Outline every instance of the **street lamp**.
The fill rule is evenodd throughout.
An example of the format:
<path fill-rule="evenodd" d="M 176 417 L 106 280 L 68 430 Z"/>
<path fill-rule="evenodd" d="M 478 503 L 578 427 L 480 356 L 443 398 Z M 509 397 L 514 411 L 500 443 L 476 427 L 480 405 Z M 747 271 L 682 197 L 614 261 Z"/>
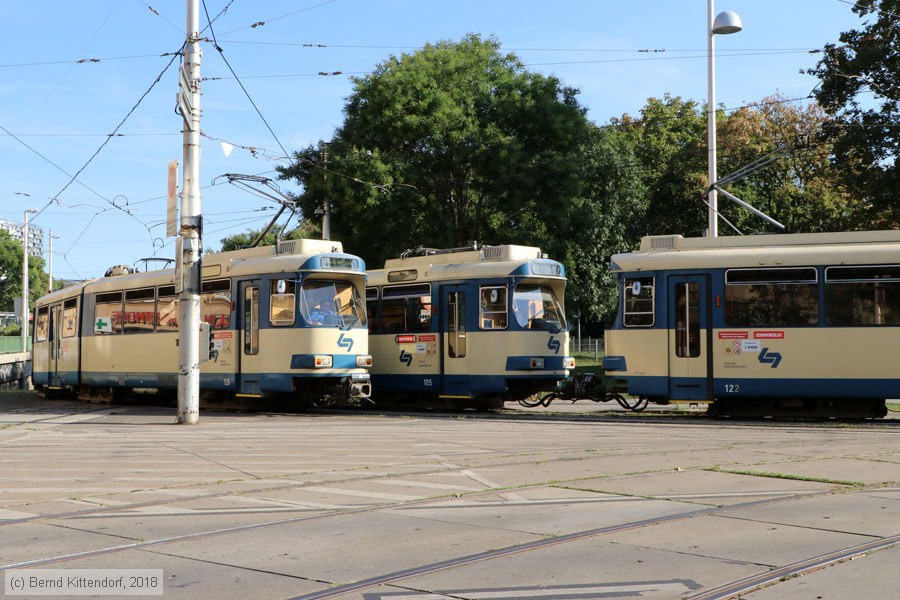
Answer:
<path fill-rule="evenodd" d="M 708 228 L 708 237 L 718 237 L 717 219 L 718 213 L 716 184 L 717 180 L 716 153 L 716 118 L 714 36 L 717 34 L 722 35 L 735 33 L 741 31 L 742 23 L 738 14 L 732 11 L 724 11 L 714 18 L 713 0 L 708 0 L 708 137 L 709 159 Z"/>
<path fill-rule="evenodd" d="M 22 311 L 23 319 L 21 328 L 23 352 L 27 352 L 27 346 L 29 318 L 29 280 L 28 251 L 28 224 L 29 214 L 37 214 L 37 209 L 25 209 L 24 214 L 23 237 L 23 284 Z"/>

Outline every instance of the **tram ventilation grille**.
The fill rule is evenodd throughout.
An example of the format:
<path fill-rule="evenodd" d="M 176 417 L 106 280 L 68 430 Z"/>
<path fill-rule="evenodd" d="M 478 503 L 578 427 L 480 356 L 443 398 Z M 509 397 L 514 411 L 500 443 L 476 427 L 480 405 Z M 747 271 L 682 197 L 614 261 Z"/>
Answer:
<path fill-rule="evenodd" d="M 655 236 L 651 238 L 651 250 L 671 250 L 677 248 L 677 241 L 680 236 Z"/>
<path fill-rule="evenodd" d="M 294 254 L 295 252 L 296 240 L 280 240 L 277 245 L 277 254 Z"/>
<path fill-rule="evenodd" d="M 501 254 L 502 246 L 484 246 L 482 249 L 484 258 L 487 259 L 500 258 Z"/>

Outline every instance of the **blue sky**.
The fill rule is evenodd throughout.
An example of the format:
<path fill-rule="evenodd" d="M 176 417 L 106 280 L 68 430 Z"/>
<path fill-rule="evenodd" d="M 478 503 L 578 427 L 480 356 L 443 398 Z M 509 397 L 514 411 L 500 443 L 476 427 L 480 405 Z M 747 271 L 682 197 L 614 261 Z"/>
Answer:
<path fill-rule="evenodd" d="M 469 32 L 494 37 L 531 70 L 553 75 L 580 91 L 579 100 L 598 125 L 625 113 L 638 114 L 647 99 L 669 93 L 705 102 L 707 81 L 706 36 L 707 0 L 562 0 L 554 2 L 527 0 L 300 0 L 288 1 L 206 0 L 210 17 L 229 7 L 212 25 L 221 49 L 278 140 L 273 137 L 213 46 L 204 45 L 201 125 L 204 133 L 201 170 L 204 247 L 218 249 L 222 237 L 266 224 L 276 205 L 215 179 L 224 172 L 273 176 L 283 146 L 290 152 L 329 137 L 342 122 L 344 101 L 352 91 L 350 75 L 365 75 L 384 59 L 442 40 L 458 40 Z M 174 257 L 174 238 L 164 237 L 166 163 L 182 156 L 181 118 L 174 113 L 178 61 L 162 73 L 184 40 L 185 2 L 166 0 L 96 0 L 89 2 L 8 0 L 0 4 L 0 19 L 5 24 L 0 66 L 0 217 L 20 221 L 26 208 L 45 208 L 32 223 L 59 236 L 54 245 L 54 279 L 99 277 L 111 265 L 132 263 L 147 256 Z M 860 23 L 845 0 L 716 0 L 716 12 L 729 9 L 741 14 L 745 31 L 717 38 L 717 101 L 730 109 L 776 93 L 792 98 L 808 97 L 817 80 L 799 72 L 814 65 L 818 55 L 809 54 Z M 237 146 L 227 159 L 218 140 Z M 119 132 L 91 159 L 124 118 Z M 279 183 L 283 191 L 299 191 L 289 182 Z M 343 240 L 346 250 L 353 252 L 354 240 Z M 343 75 L 319 76 L 339 70 Z"/>

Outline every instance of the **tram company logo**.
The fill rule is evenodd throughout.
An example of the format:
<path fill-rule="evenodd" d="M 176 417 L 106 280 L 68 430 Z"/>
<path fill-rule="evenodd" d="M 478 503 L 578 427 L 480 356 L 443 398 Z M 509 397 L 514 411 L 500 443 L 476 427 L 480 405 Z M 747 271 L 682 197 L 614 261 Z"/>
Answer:
<path fill-rule="evenodd" d="M 551 350 L 556 354 L 558 354 L 561 346 L 559 341 L 555 337 L 551 336 L 548 341 L 547 347 Z"/>
<path fill-rule="evenodd" d="M 346 348 L 347 352 L 352 351 L 353 341 L 352 337 L 345 337 L 345 334 L 342 333 L 339 338 L 337 342 L 338 347 L 342 348 Z"/>
<path fill-rule="evenodd" d="M 407 367 L 410 367 L 413 359 L 413 356 L 405 350 L 401 350 L 399 358 L 400 361 L 406 364 Z"/>
<path fill-rule="evenodd" d="M 759 362 L 763 364 L 771 364 L 771 368 L 777 368 L 780 363 L 782 359 L 781 353 L 775 352 L 769 352 L 769 348 L 767 347 L 761 349 L 758 359 Z"/>

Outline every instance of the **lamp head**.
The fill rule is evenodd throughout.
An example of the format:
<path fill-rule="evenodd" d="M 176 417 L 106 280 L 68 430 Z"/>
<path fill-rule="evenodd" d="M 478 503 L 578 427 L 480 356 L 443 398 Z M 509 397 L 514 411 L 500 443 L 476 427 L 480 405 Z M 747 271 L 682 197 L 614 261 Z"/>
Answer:
<path fill-rule="evenodd" d="M 712 34 L 720 34 L 720 35 L 736 33 L 742 30 L 742 22 L 740 16 L 734 11 L 727 10 L 720 13 L 715 18 L 712 29 Z"/>

